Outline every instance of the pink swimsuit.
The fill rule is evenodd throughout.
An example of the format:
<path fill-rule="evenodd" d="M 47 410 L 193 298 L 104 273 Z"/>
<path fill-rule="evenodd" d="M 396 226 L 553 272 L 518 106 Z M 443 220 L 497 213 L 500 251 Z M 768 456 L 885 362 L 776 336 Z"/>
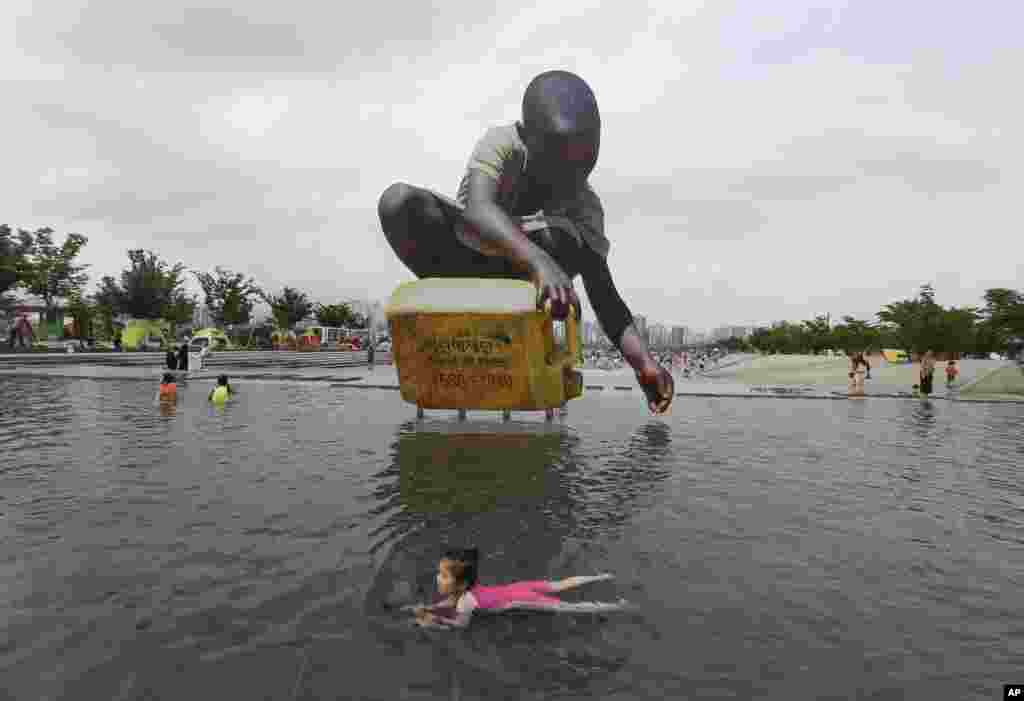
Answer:
<path fill-rule="evenodd" d="M 565 604 L 562 600 L 548 595 L 556 591 L 550 582 L 541 580 L 517 582 L 503 585 L 487 586 L 475 585 L 468 591 L 476 601 L 475 609 L 497 611 L 518 607 L 527 608 L 539 606 L 548 607 Z M 458 615 L 456 607 L 441 605 L 442 601 L 435 605 L 434 612 L 445 618 L 454 618 Z"/>
<path fill-rule="evenodd" d="M 504 585 L 487 586 L 475 585 L 469 590 L 477 600 L 479 609 L 503 609 L 518 604 L 542 604 L 546 605 L 563 603 L 560 599 L 547 595 L 556 592 L 550 582 L 541 580 L 515 582 Z"/>

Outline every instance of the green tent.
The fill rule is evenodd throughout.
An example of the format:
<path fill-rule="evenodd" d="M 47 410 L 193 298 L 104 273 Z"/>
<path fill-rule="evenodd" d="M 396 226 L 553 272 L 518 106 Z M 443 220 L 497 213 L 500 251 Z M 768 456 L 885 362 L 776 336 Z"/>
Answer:
<path fill-rule="evenodd" d="M 233 348 L 229 338 L 223 330 L 211 327 L 202 329 L 193 334 L 190 342 L 190 346 L 209 346 L 211 350 L 227 350 Z"/>
<path fill-rule="evenodd" d="M 162 320 L 137 319 L 128 322 L 122 334 L 122 345 L 125 350 L 138 350 L 147 340 L 151 343 L 161 343 L 166 331 L 169 327 L 169 323 Z"/>

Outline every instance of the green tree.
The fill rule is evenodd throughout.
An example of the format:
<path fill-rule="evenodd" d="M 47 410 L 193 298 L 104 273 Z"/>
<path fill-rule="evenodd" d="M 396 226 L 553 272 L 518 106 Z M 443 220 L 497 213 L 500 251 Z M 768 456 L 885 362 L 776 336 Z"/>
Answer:
<path fill-rule="evenodd" d="M 769 329 L 762 327 L 758 327 L 753 332 L 749 340 L 749 344 L 754 351 L 761 353 L 769 353 L 769 345 L 768 340 L 770 332 Z"/>
<path fill-rule="evenodd" d="M 96 314 L 96 309 L 94 304 L 86 297 L 82 295 L 80 291 L 76 291 L 70 295 L 68 299 L 67 312 L 72 318 L 77 329 L 77 335 L 78 339 L 91 337 L 93 334 L 93 319 Z"/>
<path fill-rule="evenodd" d="M 4 297 L 8 292 L 20 286 L 25 280 L 29 258 L 33 245 L 33 237 L 26 231 L 20 230 L 15 234 L 9 226 L 5 224 L 0 226 L 0 298 Z"/>
<path fill-rule="evenodd" d="M 121 275 L 119 311 L 140 319 L 165 319 L 166 307 L 172 303 L 184 282 L 182 277 L 186 267 L 180 262 L 172 266 L 158 257 L 155 253 L 141 249 L 130 249 L 128 253 L 130 267 L 122 271 Z"/>
<path fill-rule="evenodd" d="M 993 288 L 986 290 L 984 295 L 985 305 L 979 312 L 985 326 L 985 331 L 996 347 L 992 350 L 1002 350 L 1010 337 L 1024 337 L 1024 292 L 1005 288 Z"/>
<path fill-rule="evenodd" d="M 75 260 L 88 239 L 79 233 L 69 233 L 61 246 L 56 245 L 53 240 L 53 229 L 41 228 L 30 234 L 31 245 L 26 263 L 23 284 L 26 291 L 42 299 L 46 310 L 46 318 L 48 322 L 55 318 L 55 304 L 58 299 L 65 299 L 80 291 L 87 281 L 85 270 L 88 266 L 76 264 Z"/>
<path fill-rule="evenodd" d="M 742 352 L 746 352 L 750 346 L 743 338 L 733 336 L 722 341 L 720 345 L 730 353 Z"/>
<path fill-rule="evenodd" d="M 808 350 L 809 346 L 802 325 L 786 321 L 782 321 L 772 325 L 768 332 L 767 340 L 768 352 L 775 353 L 790 354 Z"/>
<path fill-rule="evenodd" d="M 271 313 L 277 327 L 282 330 L 290 330 L 303 319 L 307 317 L 315 306 L 309 300 L 307 295 L 294 288 L 285 286 L 280 295 L 274 295 L 262 293 L 261 298 L 271 307 Z"/>
<path fill-rule="evenodd" d="M 218 265 L 212 274 L 193 271 L 203 290 L 205 298 L 205 305 L 218 325 L 246 324 L 250 319 L 255 300 L 261 296 L 261 291 L 252 278 L 247 278 L 241 273 L 234 274 Z"/>
<path fill-rule="evenodd" d="M 936 344 L 941 342 L 943 309 L 934 301 L 934 289 L 929 283 L 921 286 L 918 296 L 914 299 L 903 300 L 886 305 L 878 313 L 878 319 L 888 329 L 900 348 L 910 353 L 935 349 Z"/>
<path fill-rule="evenodd" d="M 801 345 L 806 346 L 800 350 L 808 350 L 816 355 L 833 346 L 832 330 L 828 316 L 820 315 L 811 320 L 802 322 Z"/>
<path fill-rule="evenodd" d="M 958 352 L 969 352 L 974 350 L 976 346 L 976 324 L 979 317 L 976 309 L 969 307 L 964 308 L 951 308 L 943 310 L 938 321 L 938 326 L 931 347 L 935 351 Z"/>
<path fill-rule="evenodd" d="M 114 316 L 118 314 L 122 298 L 122 290 L 113 276 L 103 276 L 98 289 L 93 296 L 94 322 L 99 322 L 97 329 L 94 324 L 94 330 L 98 331 L 97 336 L 105 340 L 111 340 L 115 337 Z"/>
<path fill-rule="evenodd" d="M 877 350 L 881 348 L 882 334 L 880 330 L 864 321 L 856 319 L 851 316 L 847 315 L 842 317 L 843 323 L 836 326 L 833 330 L 833 336 L 837 347 L 847 353 Z"/>
<path fill-rule="evenodd" d="M 169 323 L 168 336 L 168 342 L 172 344 L 176 337 L 178 325 L 190 322 L 199 303 L 194 295 L 189 295 L 181 290 L 175 290 L 168 302 L 164 307 L 162 318 Z"/>
<path fill-rule="evenodd" d="M 329 305 L 317 304 L 314 311 L 316 318 L 321 325 L 331 327 L 353 327 L 356 316 L 348 304 L 342 303 Z"/>

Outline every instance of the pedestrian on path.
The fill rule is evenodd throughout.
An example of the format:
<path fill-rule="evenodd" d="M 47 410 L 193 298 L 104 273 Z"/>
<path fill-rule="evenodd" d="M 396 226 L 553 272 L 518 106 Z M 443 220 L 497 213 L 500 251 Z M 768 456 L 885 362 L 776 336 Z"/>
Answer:
<path fill-rule="evenodd" d="M 189 371 L 189 362 L 188 343 L 186 342 L 181 345 L 178 352 L 177 369 L 181 371 Z"/>
<path fill-rule="evenodd" d="M 26 348 L 31 349 L 35 341 L 35 334 L 33 329 L 26 316 L 23 315 L 18 317 L 13 330 L 14 335 L 11 340 L 11 350 L 14 350 L 14 341 L 16 336 L 22 348 Z M 29 341 L 26 339 L 32 339 Z"/>

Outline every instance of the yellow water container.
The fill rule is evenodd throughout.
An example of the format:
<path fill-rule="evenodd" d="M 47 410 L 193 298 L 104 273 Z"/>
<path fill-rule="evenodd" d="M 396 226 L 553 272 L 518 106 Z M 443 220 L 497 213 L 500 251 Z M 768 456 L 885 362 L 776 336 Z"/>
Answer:
<path fill-rule="evenodd" d="M 574 368 L 579 352 L 576 314 L 571 312 L 565 323 L 564 344 L 556 339 L 554 322 L 548 311 L 536 309 L 536 288 L 529 282 L 509 279 L 427 278 L 399 285 L 384 308 L 391 334 L 393 359 L 397 367 L 402 399 L 424 409 L 550 410 L 582 394 L 582 374 Z"/>

